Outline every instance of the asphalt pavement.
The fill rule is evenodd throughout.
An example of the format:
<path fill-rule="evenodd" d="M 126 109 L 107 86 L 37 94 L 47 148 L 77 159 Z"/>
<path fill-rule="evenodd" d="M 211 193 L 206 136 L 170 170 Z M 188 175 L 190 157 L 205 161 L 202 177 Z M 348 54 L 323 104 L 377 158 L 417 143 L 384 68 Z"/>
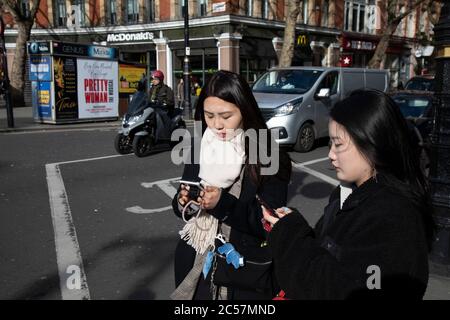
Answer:
<path fill-rule="evenodd" d="M 114 151 L 112 141 L 120 121 L 85 123 L 59 125 L 34 123 L 31 108 L 14 108 L 15 128 L 7 128 L 6 109 L 0 108 L 0 212 L 0 289 L 0 299 L 68 299 L 72 298 L 107 299 L 167 299 L 173 287 L 173 252 L 182 222 L 170 212 L 170 199 L 177 185 L 176 181 L 183 168 L 172 164 L 169 150 L 163 147 L 149 157 L 119 156 Z M 312 226 L 321 215 L 329 194 L 337 182 L 327 159 L 327 148 L 325 143 L 307 154 L 290 153 L 295 164 L 287 204 L 298 208 Z M 431 274 L 425 299 L 450 299 L 450 277 Z M 67 266 L 81 264 L 84 287 L 79 296 L 72 296 L 61 283 L 68 280 Z M 58 212 L 64 213 L 63 219 L 58 219 Z"/>

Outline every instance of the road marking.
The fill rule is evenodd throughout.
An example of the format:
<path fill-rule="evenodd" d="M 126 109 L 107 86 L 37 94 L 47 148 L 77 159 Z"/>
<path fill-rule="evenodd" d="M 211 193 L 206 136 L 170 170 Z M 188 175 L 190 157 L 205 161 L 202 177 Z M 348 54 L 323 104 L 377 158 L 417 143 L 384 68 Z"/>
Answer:
<path fill-rule="evenodd" d="M 151 182 L 144 182 L 140 185 L 145 188 L 152 188 L 155 186 L 159 187 L 171 200 L 175 196 L 177 192 L 176 188 L 172 186 L 171 182 L 175 182 L 182 178 L 180 176 L 175 178 L 162 180 Z M 168 206 L 154 209 L 145 209 L 139 206 L 134 206 L 132 207 L 126 208 L 126 211 L 137 214 L 146 214 L 157 213 L 167 211 L 172 209 L 172 206 Z"/>
<path fill-rule="evenodd" d="M 49 199 L 54 233 L 56 253 L 61 294 L 63 300 L 81 300 L 90 299 L 90 295 L 80 249 L 68 199 L 60 169 L 60 165 L 74 163 L 92 161 L 120 157 L 124 155 L 113 155 L 111 156 L 106 156 L 47 164 L 45 165 L 49 195 Z M 66 272 L 70 266 L 77 266 L 80 271 L 80 280 L 81 284 L 80 289 L 69 289 L 67 285 L 67 281 L 70 275 Z"/>
<path fill-rule="evenodd" d="M 69 161 L 54 163 L 52 163 L 58 165 L 75 163 L 92 161 L 107 159 L 119 157 L 129 156 L 134 154 L 130 153 L 132 154 L 120 155 L 115 155 L 107 156 L 92 158 L 84 159 Z"/>
<path fill-rule="evenodd" d="M 334 186 L 336 186 L 341 185 L 339 181 L 328 176 L 322 173 L 307 167 L 305 166 L 324 161 L 329 160 L 328 156 L 327 158 L 322 158 L 302 163 L 296 163 L 292 162 L 292 166 L 298 169 L 316 177 Z"/>
<path fill-rule="evenodd" d="M 46 170 L 49 196 L 55 240 L 56 254 L 61 294 L 63 300 L 90 300 L 90 295 L 82 260 L 75 227 L 73 221 L 68 199 L 64 184 L 58 164 L 46 164 Z M 67 281 L 69 277 L 66 271 L 69 267 L 74 265 L 79 267 L 81 285 L 80 289 L 69 289 L 67 285 Z"/>
<path fill-rule="evenodd" d="M 132 207 L 126 208 L 126 211 L 137 214 L 147 214 L 163 212 L 165 211 L 172 210 L 172 206 L 163 207 L 155 209 L 145 209 L 139 206 L 134 206 Z"/>

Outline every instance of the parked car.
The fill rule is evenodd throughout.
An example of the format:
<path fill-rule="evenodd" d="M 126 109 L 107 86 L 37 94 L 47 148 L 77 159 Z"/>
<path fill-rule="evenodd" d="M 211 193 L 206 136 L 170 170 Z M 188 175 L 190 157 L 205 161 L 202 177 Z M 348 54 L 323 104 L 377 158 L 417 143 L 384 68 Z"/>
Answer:
<path fill-rule="evenodd" d="M 372 88 L 387 92 L 389 85 L 389 78 L 387 70 L 375 70 L 352 68 L 297 67 L 273 68 L 261 76 L 254 84 L 252 88 L 256 100 L 269 128 L 278 130 L 279 136 L 277 142 L 282 145 L 293 146 L 294 150 L 300 152 L 311 151 L 317 138 L 328 137 L 328 129 L 329 111 L 336 103 L 349 95 L 352 91 L 362 88 Z"/>
<path fill-rule="evenodd" d="M 433 126 L 434 117 L 433 98 L 434 92 L 426 91 L 417 91 L 405 90 L 392 93 L 391 96 L 399 107 L 402 113 L 411 125 L 411 128 L 413 141 L 417 146 L 417 153 L 420 160 L 422 169 L 427 176 L 429 172 L 430 154 L 430 136 Z"/>
<path fill-rule="evenodd" d="M 406 82 L 404 90 L 424 91 L 428 91 L 432 92 L 436 89 L 434 88 L 435 84 L 434 76 L 428 75 L 424 76 L 415 76 L 410 79 Z"/>

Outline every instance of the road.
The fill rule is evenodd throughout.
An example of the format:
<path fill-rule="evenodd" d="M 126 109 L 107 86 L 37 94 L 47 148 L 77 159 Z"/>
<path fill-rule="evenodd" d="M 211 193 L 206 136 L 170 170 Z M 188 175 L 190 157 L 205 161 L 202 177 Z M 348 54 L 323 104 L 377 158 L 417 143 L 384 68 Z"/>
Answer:
<path fill-rule="evenodd" d="M 5 133 L 0 134 L 0 213 L 0 285 L 0 299 L 167 299 L 174 288 L 173 271 L 173 254 L 182 222 L 170 210 L 170 202 L 177 186 L 176 179 L 182 174 L 182 167 L 172 164 L 170 150 L 165 147 L 148 157 L 138 158 L 133 155 L 118 156 L 112 146 L 116 130 L 108 129 L 100 130 L 90 129 L 77 131 Z M 318 220 L 336 181 L 329 163 L 326 159 L 328 148 L 323 144 L 308 154 L 291 153 L 295 163 L 289 191 L 289 206 L 297 207 L 312 225 Z"/>

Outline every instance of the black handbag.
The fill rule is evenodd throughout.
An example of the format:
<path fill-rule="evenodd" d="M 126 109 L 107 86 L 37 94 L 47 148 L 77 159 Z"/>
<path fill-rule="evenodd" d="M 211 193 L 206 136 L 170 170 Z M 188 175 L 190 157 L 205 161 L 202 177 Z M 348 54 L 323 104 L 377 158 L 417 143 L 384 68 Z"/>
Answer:
<path fill-rule="evenodd" d="M 267 258 L 263 259 L 244 259 L 244 265 L 236 270 L 232 265 L 227 263 L 225 256 L 216 253 L 215 268 L 212 278 L 214 285 L 248 290 L 263 291 L 274 290 L 273 264 L 272 260 Z M 266 247 L 261 248 L 261 250 L 267 251 Z"/>

